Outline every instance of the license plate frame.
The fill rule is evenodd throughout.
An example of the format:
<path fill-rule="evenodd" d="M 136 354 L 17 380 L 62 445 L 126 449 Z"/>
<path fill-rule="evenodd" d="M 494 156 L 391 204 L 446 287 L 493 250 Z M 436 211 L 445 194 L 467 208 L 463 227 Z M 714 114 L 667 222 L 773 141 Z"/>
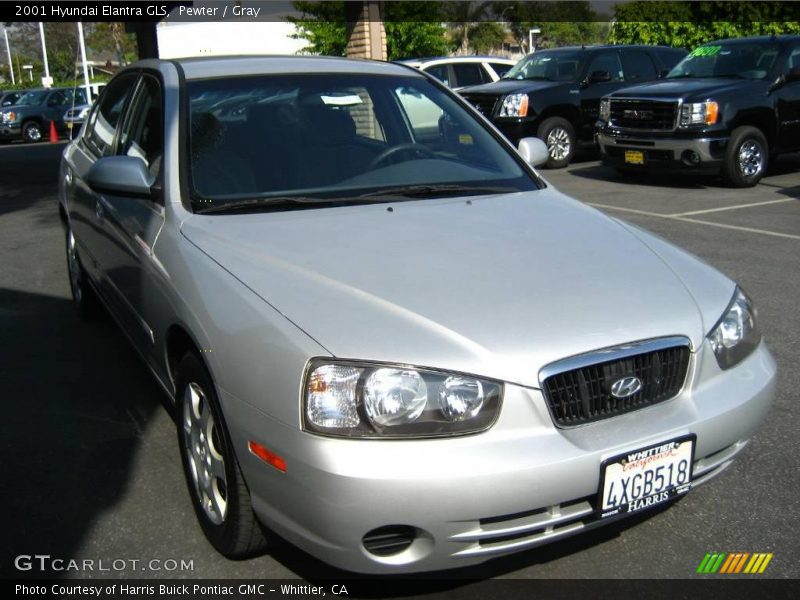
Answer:
<path fill-rule="evenodd" d="M 601 518 L 622 514 L 632 514 L 666 502 L 691 490 L 693 478 L 693 469 L 697 439 L 695 434 L 688 434 L 615 455 L 603 461 L 600 467 L 600 483 L 597 502 L 597 512 Z M 650 460 L 639 467 L 634 467 L 637 473 L 632 473 L 627 485 L 633 486 L 632 480 L 636 475 L 649 471 L 653 474 L 650 481 L 653 485 L 658 467 L 665 467 L 662 477 L 666 476 L 667 466 L 672 464 L 675 472 L 674 485 L 672 483 L 672 473 L 670 484 L 656 492 L 638 494 L 628 499 L 627 487 L 620 482 L 619 471 L 625 472 L 624 467 L 632 455 L 642 456 L 637 462 L 650 458 Z M 677 465 L 683 460 L 688 460 L 688 480 L 678 483 Z M 677 459 L 671 462 L 668 457 L 652 459 L 651 457 L 667 451 L 667 445 L 671 445 Z M 606 498 L 614 493 L 621 494 L 624 490 L 625 494 L 616 496 L 617 502 L 607 507 Z M 647 486 L 646 476 L 642 475 L 643 480 L 641 488 L 643 493 Z M 612 489 L 616 482 L 617 490 Z M 629 501 L 622 502 L 623 498 Z"/>
<path fill-rule="evenodd" d="M 643 151 L 637 150 L 624 150 L 624 160 L 625 164 L 634 165 L 645 165 L 645 155 Z"/>

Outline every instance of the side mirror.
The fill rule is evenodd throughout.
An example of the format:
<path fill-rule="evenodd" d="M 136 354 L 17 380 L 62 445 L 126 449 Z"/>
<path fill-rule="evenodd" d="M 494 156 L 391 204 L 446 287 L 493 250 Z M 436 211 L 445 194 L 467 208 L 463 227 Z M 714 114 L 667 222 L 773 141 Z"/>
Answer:
<path fill-rule="evenodd" d="M 800 66 L 796 66 L 789 70 L 785 77 L 785 83 L 789 83 L 800 80 Z"/>
<path fill-rule="evenodd" d="M 666 76 L 670 73 L 670 69 L 662 69 L 658 74 L 658 78 L 661 79 L 666 78 Z"/>
<path fill-rule="evenodd" d="M 588 81 L 590 83 L 597 83 L 608 82 L 612 80 L 611 74 L 607 71 L 595 71 L 590 74 Z"/>
<path fill-rule="evenodd" d="M 546 163 L 549 159 L 549 153 L 546 145 L 544 141 L 538 138 L 532 137 L 527 137 L 519 140 L 518 148 L 518 152 L 528 164 L 535 167 Z"/>
<path fill-rule="evenodd" d="M 124 156 L 111 156 L 98 159 L 88 172 L 87 181 L 90 188 L 97 192 L 141 198 L 150 198 L 155 179 L 148 171 L 144 161 L 140 157 Z"/>

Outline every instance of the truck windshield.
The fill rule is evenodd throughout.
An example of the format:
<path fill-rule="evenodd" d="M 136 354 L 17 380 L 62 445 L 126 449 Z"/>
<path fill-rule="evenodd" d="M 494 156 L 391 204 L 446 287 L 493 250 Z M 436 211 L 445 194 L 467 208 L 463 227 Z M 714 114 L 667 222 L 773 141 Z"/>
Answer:
<path fill-rule="evenodd" d="M 583 52 L 567 51 L 543 51 L 531 54 L 524 58 L 505 74 L 502 79 L 527 80 L 541 80 L 563 82 L 571 82 L 577 79 Z"/>
<path fill-rule="evenodd" d="M 778 54 L 778 49 L 776 45 L 765 43 L 711 43 L 697 48 L 682 61 L 672 69 L 666 78 L 735 78 L 757 80 L 766 78 L 774 63 Z"/>
<path fill-rule="evenodd" d="M 20 98 L 18 102 L 19 105 L 37 105 L 41 104 L 49 92 L 46 90 L 40 90 L 38 91 L 30 91 L 23 94 Z"/>

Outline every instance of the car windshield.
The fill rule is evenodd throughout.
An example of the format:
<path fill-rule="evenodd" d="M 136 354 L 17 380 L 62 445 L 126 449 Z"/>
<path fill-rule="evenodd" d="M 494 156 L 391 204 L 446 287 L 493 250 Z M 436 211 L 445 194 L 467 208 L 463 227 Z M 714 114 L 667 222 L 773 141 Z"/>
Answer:
<path fill-rule="evenodd" d="M 542 51 L 529 55 L 520 61 L 504 75 L 501 79 L 530 80 L 540 80 L 564 82 L 576 81 L 579 73 L 579 68 L 583 53 L 579 51 Z"/>
<path fill-rule="evenodd" d="M 19 99 L 17 104 L 24 105 L 37 105 L 41 104 L 49 92 L 46 90 L 39 90 L 37 91 L 30 91 L 23 94 Z"/>
<path fill-rule="evenodd" d="M 237 208 L 302 208 L 321 203 L 347 202 L 355 203 L 429 197 L 538 190 L 539 185 L 501 143 L 458 102 L 421 76 L 384 76 L 349 74 L 303 74 L 234 77 L 191 81 L 187 84 L 190 114 L 189 157 L 193 208 L 200 213 Z"/>
<path fill-rule="evenodd" d="M 685 77 L 708 78 L 723 78 L 760 79 L 766 78 L 773 65 L 778 54 L 778 49 L 776 45 L 767 43 L 712 43 L 697 48 L 670 71 L 666 78 L 681 78 Z"/>

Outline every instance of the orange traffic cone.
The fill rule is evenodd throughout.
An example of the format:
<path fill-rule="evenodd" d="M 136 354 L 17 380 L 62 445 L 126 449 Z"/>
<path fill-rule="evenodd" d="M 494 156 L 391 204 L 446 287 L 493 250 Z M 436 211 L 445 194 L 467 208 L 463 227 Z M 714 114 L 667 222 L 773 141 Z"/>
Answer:
<path fill-rule="evenodd" d="M 51 143 L 55 143 L 59 141 L 58 133 L 57 133 L 54 121 L 50 121 L 50 133 L 49 142 Z"/>

